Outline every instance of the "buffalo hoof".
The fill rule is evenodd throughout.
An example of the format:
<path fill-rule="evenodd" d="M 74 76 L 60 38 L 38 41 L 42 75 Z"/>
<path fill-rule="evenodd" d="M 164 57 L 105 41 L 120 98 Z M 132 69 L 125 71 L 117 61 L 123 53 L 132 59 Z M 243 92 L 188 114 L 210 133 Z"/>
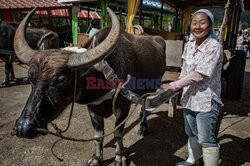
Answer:
<path fill-rule="evenodd" d="M 120 156 L 122 157 L 118 156 L 120 157 L 116 156 L 116 158 L 114 162 L 114 166 L 127 166 L 128 165 L 126 160 L 127 160 L 125 156 Z"/>
<path fill-rule="evenodd" d="M 15 75 L 11 75 L 10 77 L 10 81 L 14 81 L 15 79 Z"/>
<path fill-rule="evenodd" d="M 139 136 L 145 136 L 149 134 L 148 127 L 148 125 L 147 124 L 143 122 L 143 123 L 140 124 L 140 127 L 137 133 Z"/>
<path fill-rule="evenodd" d="M 88 161 L 85 165 L 86 166 L 101 166 L 102 164 L 102 160 L 101 159 L 96 157 L 93 157 L 89 160 Z"/>
<path fill-rule="evenodd" d="M 9 81 L 4 80 L 1 84 L 1 87 L 5 87 L 9 85 Z"/>

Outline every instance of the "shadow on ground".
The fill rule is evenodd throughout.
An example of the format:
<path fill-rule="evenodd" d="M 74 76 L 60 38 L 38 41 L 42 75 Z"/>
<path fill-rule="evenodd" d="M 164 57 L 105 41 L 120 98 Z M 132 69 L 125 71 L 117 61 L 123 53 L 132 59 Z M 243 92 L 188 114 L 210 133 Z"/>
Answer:
<path fill-rule="evenodd" d="M 178 162 L 183 160 L 174 154 L 176 151 L 185 145 L 187 141 L 187 137 L 184 133 L 184 125 L 182 112 L 181 110 L 177 110 L 178 113 L 175 118 L 169 118 L 167 111 L 154 112 L 149 115 L 149 117 L 152 115 L 156 115 L 156 117 L 148 120 L 149 131 L 149 135 L 143 137 L 139 140 L 126 149 L 125 153 L 129 162 L 133 162 L 134 165 L 141 166 L 166 166 L 166 165 L 170 166 Z M 133 128 L 141 121 L 138 119 L 125 129 L 126 134 Z M 113 139 L 104 146 L 106 147 L 111 147 L 115 148 L 114 143 L 115 143 Z M 103 161 L 104 165 L 108 165 L 113 162 L 114 158 Z"/>

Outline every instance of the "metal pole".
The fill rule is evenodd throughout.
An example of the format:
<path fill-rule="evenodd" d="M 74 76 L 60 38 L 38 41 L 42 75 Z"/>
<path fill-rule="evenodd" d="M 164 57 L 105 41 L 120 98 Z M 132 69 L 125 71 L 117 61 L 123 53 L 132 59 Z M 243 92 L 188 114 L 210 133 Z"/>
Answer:
<path fill-rule="evenodd" d="M 54 26 L 52 15 L 51 10 L 48 9 L 47 11 L 48 15 L 49 23 L 49 28 L 53 28 Z"/>
<path fill-rule="evenodd" d="M 151 28 L 153 28 L 154 24 L 154 15 L 151 15 Z"/>
<path fill-rule="evenodd" d="M 225 6 L 225 12 L 224 16 L 223 21 L 220 28 L 219 42 L 222 46 L 223 45 L 224 39 L 225 28 L 228 21 L 229 14 L 230 0 L 228 0 L 226 5 Z"/>
<path fill-rule="evenodd" d="M 174 28 L 174 32 L 177 32 L 177 28 L 178 18 L 178 14 L 179 6 L 177 4 L 176 8 L 175 19 Z"/>
<path fill-rule="evenodd" d="M 78 12 L 80 12 L 80 8 L 77 4 L 73 4 L 72 9 L 72 29 L 73 41 L 73 45 L 77 45 L 78 37 Z"/>
<path fill-rule="evenodd" d="M 126 0 L 125 7 L 125 11 L 126 15 L 125 20 L 125 26 L 127 30 L 128 26 L 127 28 L 128 24 L 128 0 Z"/>
<path fill-rule="evenodd" d="M 88 3 L 88 14 L 87 23 L 87 27 L 89 27 L 90 23 L 89 24 L 90 20 L 89 18 L 90 14 L 90 7 Z"/>
<path fill-rule="evenodd" d="M 142 18 L 141 20 L 142 14 L 142 10 L 143 4 L 143 0 L 140 0 L 140 4 L 139 17 L 139 25 L 142 25 Z"/>
<path fill-rule="evenodd" d="M 144 27 L 145 16 L 144 14 L 143 17 L 143 25 Z"/>
<path fill-rule="evenodd" d="M 161 8 L 161 12 L 160 25 L 160 30 L 162 30 L 162 26 L 163 16 L 163 6 L 164 0 L 162 0 Z"/>
<path fill-rule="evenodd" d="M 108 24 L 108 20 L 107 9 L 108 3 L 107 2 L 109 1 L 105 0 L 104 1 L 105 6 L 104 9 L 105 13 L 104 26 L 107 26 Z"/>
<path fill-rule="evenodd" d="M 119 7 L 119 11 L 120 19 L 120 26 L 122 23 L 122 9 L 123 8 Z"/>
<path fill-rule="evenodd" d="M 235 29 L 235 33 L 236 37 L 235 37 L 233 49 L 234 47 L 235 49 L 237 37 L 239 25 L 241 13 L 241 10 L 239 6 L 238 8 L 237 17 Z"/>

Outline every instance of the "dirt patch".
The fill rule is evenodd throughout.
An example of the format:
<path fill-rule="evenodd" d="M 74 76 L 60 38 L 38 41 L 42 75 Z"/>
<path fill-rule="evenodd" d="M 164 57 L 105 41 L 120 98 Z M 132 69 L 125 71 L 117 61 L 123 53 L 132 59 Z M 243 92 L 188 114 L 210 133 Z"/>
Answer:
<path fill-rule="evenodd" d="M 9 136 L 16 119 L 18 118 L 25 104 L 31 89 L 26 77 L 27 73 L 24 65 L 17 65 L 15 62 L 14 66 L 17 82 L 12 82 L 10 87 L 0 88 L 0 160 L 0 166 L 37 166 L 41 165 L 46 166 L 82 166 L 91 157 L 94 150 L 94 143 L 90 142 L 84 143 L 79 143 L 63 141 L 56 145 L 55 150 L 56 154 L 64 159 L 61 163 L 51 153 L 50 149 L 52 145 L 57 138 L 49 135 L 30 140 Z M 174 118 L 169 118 L 167 110 L 169 105 L 165 104 L 148 116 L 148 122 L 150 133 L 148 136 L 142 137 L 137 135 L 139 124 L 139 108 L 126 125 L 125 130 L 124 143 L 128 160 L 130 165 L 145 166 L 171 166 L 186 158 L 187 154 L 187 136 L 185 136 L 183 118 L 181 108 L 179 106 Z M 250 61 L 248 60 L 246 68 L 243 95 L 241 99 L 237 101 L 232 101 L 223 99 L 225 106 L 222 108 L 220 116 L 220 128 L 218 138 L 221 148 L 221 158 L 220 165 L 231 166 L 246 165 L 250 165 L 250 66 Z M 87 110 L 85 105 L 80 105 L 76 104 L 71 126 L 66 135 L 80 138 L 92 137 L 94 133 Z M 113 165 L 115 148 L 113 136 L 108 136 L 104 142 L 104 165 Z M 62 128 L 65 128 L 69 112 L 69 107 L 55 122 Z M 114 128 L 114 116 L 105 120 L 105 132 L 107 133 Z M 0 81 L 4 80 L 4 63 L 0 60 Z M 167 73 L 167 77 L 172 77 L 175 73 Z"/>

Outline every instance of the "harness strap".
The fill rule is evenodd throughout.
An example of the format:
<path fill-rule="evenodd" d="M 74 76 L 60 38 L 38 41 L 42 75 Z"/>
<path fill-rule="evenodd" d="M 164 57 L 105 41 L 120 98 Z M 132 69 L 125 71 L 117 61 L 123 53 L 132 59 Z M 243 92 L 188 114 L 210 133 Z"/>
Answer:
<path fill-rule="evenodd" d="M 87 103 L 85 104 L 98 105 L 100 104 L 104 101 L 110 99 L 112 99 L 116 91 L 117 90 L 113 89 L 107 93 L 103 96 L 102 96 L 99 98 L 93 101 Z"/>
<path fill-rule="evenodd" d="M 98 63 L 95 66 L 94 64 L 94 68 L 98 71 L 102 72 L 106 79 L 111 79 L 114 86 L 114 88 L 120 87 L 119 86 L 120 83 L 123 84 L 118 78 L 114 71 L 115 70 L 111 67 L 109 65 L 106 60 L 102 60 L 102 61 Z M 125 87 L 123 87 L 120 92 L 122 96 L 134 103 L 138 101 L 140 97 L 141 96 L 129 90 Z M 118 84 L 117 84 L 112 80 L 118 80 Z M 128 80 L 129 80 L 131 76 L 128 76 Z"/>
<path fill-rule="evenodd" d="M 14 58 L 16 56 L 15 51 L 7 50 L 0 49 L 0 54 L 7 55 L 12 55 Z"/>

